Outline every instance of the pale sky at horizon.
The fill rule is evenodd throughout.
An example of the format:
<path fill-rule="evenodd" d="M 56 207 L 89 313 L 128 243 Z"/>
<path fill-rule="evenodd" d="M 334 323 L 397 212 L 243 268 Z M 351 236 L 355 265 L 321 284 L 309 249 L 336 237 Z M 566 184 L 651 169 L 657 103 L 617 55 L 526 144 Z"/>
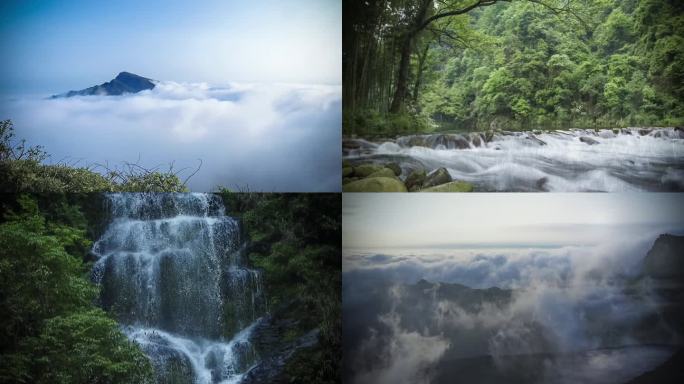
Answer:
<path fill-rule="evenodd" d="M 372 194 L 349 193 L 343 195 L 343 248 L 427 247 L 466 244 L 508 243 L 543 244 L 589 244 L 598 242 L 616 231 L 626 234 L 633 232 L 637 236 L 647 228 L 660 229 L 684 229 L 684 196 L 679 194 L 657 193 L 611 194 L 585 193 L 485 193 L 463 194 Z"/>
<path fill-rule="evenodd" d="M 341 0 L 308 0 L 243 2 L 214 0 L 195 2 L 172 0 L 96 2 L 90 1 L 60 0 L 20 1 L 11 0 L 0 3 L 0 43 L 5 61 L 0 68 L 0 94 L 56 93 L 91 86 L 110 80 L 120 71 L 127 71 L 155 79 L 183 82 L 205 82 L 218 85 L 233 82 L 264 82 L 341 84 Z"/>

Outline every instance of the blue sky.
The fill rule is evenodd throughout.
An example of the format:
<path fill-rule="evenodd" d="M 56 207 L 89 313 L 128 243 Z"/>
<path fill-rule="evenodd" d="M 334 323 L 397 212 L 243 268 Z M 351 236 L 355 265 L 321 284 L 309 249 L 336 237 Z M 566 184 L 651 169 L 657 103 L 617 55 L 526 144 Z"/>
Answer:
<path fill-rule="evenodd" d="M 238 1 L 218 0 L 189 1 L 161 0 L 74 1 L 70 0 L 20 1 L 6 0 L 0 3 L 0 43 L 4 62 L 0 69 L 0 94 L 52 93 L 83 88 L 109 80 L 117 73 L 125 70 L 155 79 L 220 84 L 231 82 L 281 82 L 341 84 L 341 0 Z"/>

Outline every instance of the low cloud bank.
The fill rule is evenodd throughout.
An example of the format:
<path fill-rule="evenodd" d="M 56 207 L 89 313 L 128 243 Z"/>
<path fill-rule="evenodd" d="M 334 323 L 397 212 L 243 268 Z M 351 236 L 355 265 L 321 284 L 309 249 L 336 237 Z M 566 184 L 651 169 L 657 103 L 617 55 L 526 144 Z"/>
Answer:
<path fill-rule="evenodd" d="M 561 378 L 580 371 L 596 383 L 615 374 L 612 368 L 598 363 L 605 361 L 640 360 L 633 353 L 659 357 L 653 361 L 654 366 L 669 356 L 668 352 L 652 351 L 583 353 L 592 350 L 650 343 L 680 343 L 679 336 L 659 315 L 659 302 L 650 284 L 638 279 L 642 271 L 642 261 L 658 235 L 646 234 L 638 237 L 605 239 L 604 244 L 528 250 L 414 251 L 391 253 L 356 252 L 344 255 L 343 294 L 343 311 L 356 329 L 345 328 L 345 353 L 357 358 L 346 362 L 351 382 L 364 383 L 369 376 L 379 383 L 392 381 L 400 371 L 402 378 L 439 371 L 464 358 L 491 357 L 493 366 L 501 372 L 520 372 L 520 360 L 510 356 L 534 356 L 538 354 L 552 354 L 560 357 L 549 361 L 538 379 L 542 382 L 562 382 Z M 433 354 L 422 351 L 422 343 L 428 341 L 437 348 Z M 410 358 L 413 353 L 429 356 L 419 362 Z M 410 347 L 406 335 L 412 335 L 415 347 Z M 414 286 L 420 278 L 433 283 L 421 282 Z M 365 365 L 359 362 L 375 359 Z"/>
<path fill-rule="evenodd" d="M 225 87 L 213 87 L 207 84 L 184 84 L 160 81 L 154 89 L 124 96 L 92 96 L 57 99 L 16 99 L 3 101 L 0 110 L 1 116 L 14 120 L 17 137 L 24 138 L 32 145 L 43 145 L 53 161 L 76 162 L 80 165 L 105 164 L 113 167 L 125 162 L 138 162 L 147 169 L 161 164 L 163 168 L 175 161 L 175 169 L 188 168 L 180 177 L 189 175 L 202 159 L 202 169 L 188 183 L 193 191 L 209 191 L 220 185 L 232 188 L 248 188 L 252 190 L 305 192 L 326 191 L 340 191 L 341 87 L 320 85 L 253 84 L 249 85 L 235 84 Z"/>
<path fill-rule="evenodd" d="M 434 282 L 457 283 L 466 285 L 473 288 L 525 288 L 542 284 L 547 285 L 563 286 L 587 278 L 605 278 L 608 274 L 629 276 L 640 272 L 640 262 L 653 243 L 653 239 L 658 235 L 659 230 L 638 236 L 632 235 L 616 241 L 611 240 L 597 245 L 571 246 L 560 246 L 553 248 L 459 249 L 416 251 L 407 250 L 374 252 L 370 251 L 346 251 L 343 257 L 343 269 L 349 278 L 372 276 L 377 279 L 401 283 L 413 283 L 422 278 Z"/>

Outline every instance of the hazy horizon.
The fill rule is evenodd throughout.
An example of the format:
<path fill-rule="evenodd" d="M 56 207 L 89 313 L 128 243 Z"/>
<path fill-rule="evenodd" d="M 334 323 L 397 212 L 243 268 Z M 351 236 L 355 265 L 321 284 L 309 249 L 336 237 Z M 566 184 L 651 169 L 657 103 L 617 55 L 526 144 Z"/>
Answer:
<path fill-rule="evenodd" d="M 236 82 L 270 82 L 341 85 L 341 1 L 294 0 L 290 2 L 266 1 L 255 3 L 239 3 L 214 0 L 197 3 L 158 0 L 146 2 L 127 0 L 113 2 L 59 1 L 50 0 L 27 2 L 10 0 L 0 4 L 0 46 L 5 54 L 5 63 L 0 70 L 0 95 L 51 94 L 85 88 L 111 80 L 119 72 L 126 71 L 158 80 L 182 82 L 204 82 L 220 85 Z"/>
<path fill-rule="evenodd" d="M 652 349 L 653 344 L 681 345 L 675 304 L 658 292 L 659 281 L 651 266 L 669 261 L 682 245 L 682 237 L 660 237 L 662 233 L 684 234 L 684 198 L 681 194 L 509 193 L 433 194 L 343 194 L 343 246 L 342 275 L 344 379 L 352 383 L 452 383 L 455 376 L 469 382 L 608 383 L 623 383 L 665 362 L 674 352 L 674 348 Z"/>
<path fill-rule="evenodd" d="M 451 195 L 447 194 L 357 194 L 343 194 L 343 245 L 344 249 L 403 248 L 437 248 L 462 247 L 466 245 L 495 245 L 499 244 L 540 246 L 585 245 L 601 243 L 606 237 L 615 233 L 632 234 L 684 229 L 684 207 L 678 194 L 674 193 L 645 194 L 641 193 L 620 194 L 564 193 L 478 193 Z"/>

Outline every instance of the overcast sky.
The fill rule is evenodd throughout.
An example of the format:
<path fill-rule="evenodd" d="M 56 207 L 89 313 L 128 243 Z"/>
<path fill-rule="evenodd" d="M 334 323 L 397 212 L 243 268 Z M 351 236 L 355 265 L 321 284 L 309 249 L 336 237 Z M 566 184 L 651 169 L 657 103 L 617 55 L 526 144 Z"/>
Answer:
<path fill-rule="evenodd" d="M 236 1 L 216 0 L 189 1 L 173 0 L 132 0 L 98 1 L 54 0 L 31 1 L 5 0 L 0 3 L 0 45 L 3 55 L 3 64 L 0 68 L 0 92 L 4 94 L 49 94 L 88 87 L 112 79 L 119 71 L 128 71 L 155 79 L 192 82 L 226 83 L 231 81 L 248 82 L 283 82 L 341 84 L 341 0 Z"/>
<path fill-rule="evenodd" d="M 623 236 L 632 231 L 637 234 L 647 229 L 658 230 L 682 229 L 684 225 L 684 196 L 677 194 L 646 193 L 618 194 L 579 193 L 575 194 L 480 193 L 470 194 L 357 194 L 343 194 L 343 244 L 344 248 L 428 247 L 458 245 L 500 244 L 504 245 L 517 244 L 558 245 L 599 243 L 618 230 Z"/>

